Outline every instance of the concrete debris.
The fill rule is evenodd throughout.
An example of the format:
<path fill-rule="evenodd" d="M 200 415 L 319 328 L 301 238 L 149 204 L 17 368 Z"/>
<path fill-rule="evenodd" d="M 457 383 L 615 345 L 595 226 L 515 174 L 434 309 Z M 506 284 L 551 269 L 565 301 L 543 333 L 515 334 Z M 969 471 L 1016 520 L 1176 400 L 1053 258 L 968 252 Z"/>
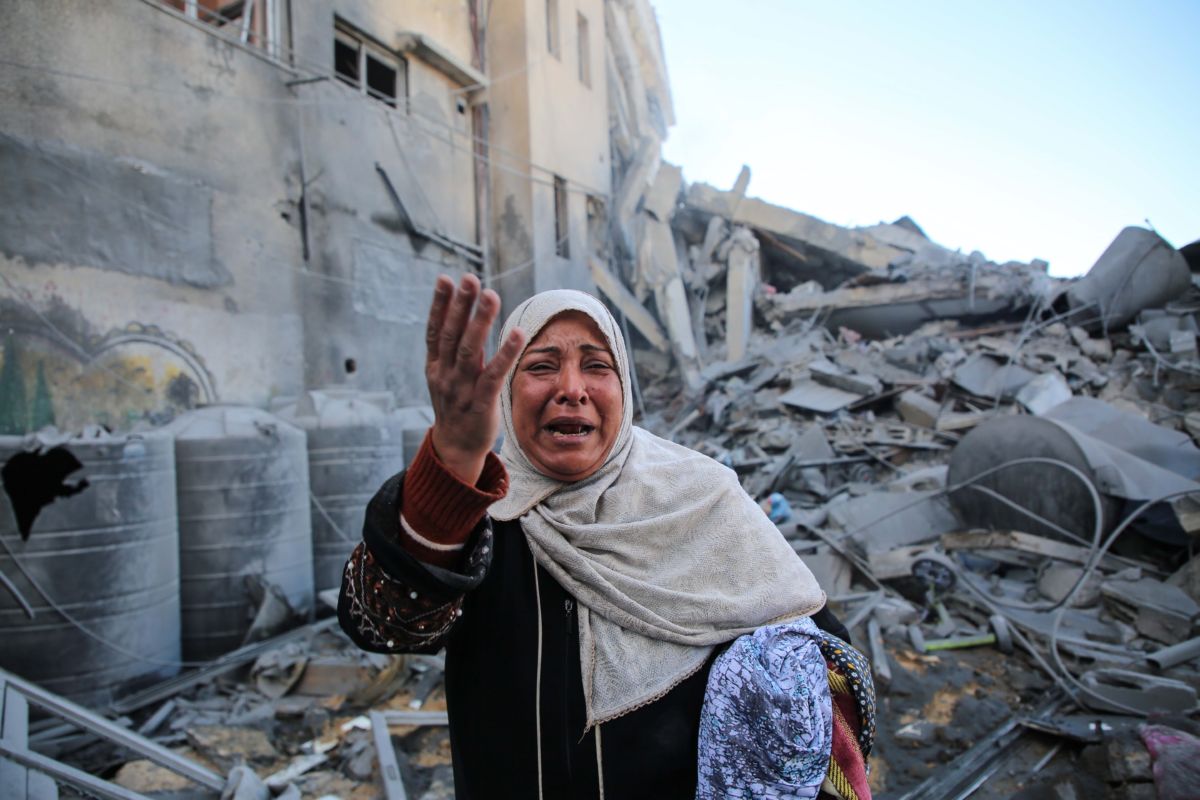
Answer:
<path fill-rule="evenodd" d="M 1131 580 L 1114 577 L 1103 582 L 1099 588 L 1114 617 L 1132 623 L 1141 635 L 1165 644 L 1175 644 L 1195 634 L 1194 621 L 1200 614 L 1200 605 L 1179 588 L 1151 578 Z"/>
<path fill-rule="evenodd" d="M 1017 392 L 1016 400 L 1031 413 L 1037 415 L 1042 415 L 1059 405 L 1071 399 L 1073 394 L 1067 380 L 1057 371 L 1051 370 L 1033 378 Z"/>
<path fill-rule="evenodd" d="M 753 198 L 746 169 L 729 191 L 685 182 L 671 164 L 649 169 L 632 157 L 626 175 L 646 187 L 628 215 L 634 247 L 601 272 L 600 289 L 634 326 L 630 341 L 638 376 L 639 424 L 708 455 L 733 469 L 820 581 L 857 643 L 871 652 L 876 679 L 893 711 L 904 709 L 886 737 L 887 792 L 916 784 L 896 763 L 945 761 L 936 739 L 936 705 L 914 706 L 915 684 L 937 693 L 930 673 L 1013 647 L 1001 685 L 1046 674 L 1029 703 L 1057 685 L 1062 703 L 1094 709 L 1098 693 L 1118 715 L 1186 697 L 1156 682 L 1148 700 L 1127 687 L 1124 673 L 1200 687 L 1200 657 L 1166 650 L 1194 637 L 1200 593 L 1200 565 L 1185 566 L 1200 520 L 1200 360 L 1196 353 L 1200 298 L 1181 255 L 1153 232 L 1127 228 L 1084 280 L 1051 280 L 1043 262 L 997 264 L 936 245 L 910 220 L 850 229 Z M 1005 702 L 995 718 L 968 712 L 976 695 L 958 694 L 954 722 L 976 729 L 1014 712 Z M 1053 783 L 1092 793 L 1076 776 L 1059 772 Z M 1111 781 L 1121 791 L 1149 780 L 1141 773 Z M 1062 673 L 1091 676 L 1091 694 Z M 1014 716 L 1002 737 L 1019 736 Z M 998 755 L 985 747 L 978 768 Z M 1142 748 L 1131 728 L 1126 742 Z"/>
<path fill-rule="evenodd" d="M 267 800 L 272 796 L 267 783 L 264 783 L 252 769 L 244 765 L 238 765 L 230 771 L 228 782 L 221 794 L 221 800 Z"/>
<path fill-rule="evenodd" d="M 957 386 L 978 397 L 990 399 L 1013 399 L 1030 382 L 1036 377 L 1034 373 L 1019 366 L 985 355 L 978 355 L 958 368 L 953 374 L 953 381 Z"/>
<path fill-rule="evenodd" d="M 905 422 L 927 428 L 933 429 L 937 428 L 941 413 L 941 404 L 934 399 L 915 390 L 911 390 L 901 394 L 898 398 L 896 404 L 897 411 Z"/>
<path fill-rule="evenodd" d="M 267 798 L 336 797 L 360 800 L 381 796 L 381 778 L 369 714 L 382 714 L 388 721 L 397 760 L 404 766 L 394 777 L 402 781 L 410 796 L 439 800 L 453 800 L 445 699 L 441 686 L 443 660 L 438 656 L 386 656 L 361 652 L 339 629 L 326 626 L 309 630 L 305 641 L 287 637 L 255 647 L 266 648 L 246 670 L 215 672 L 204 682 L 167 681 L 173 696 L 157 709 L 140 703 L 137 732 L 109 739 L 112 722 L 96 730 L 85 750 L 77 747 L 65 754 L 87 772 L 112 769 L 116 785 L 148 796 L 195 797 L 195 775 L 210 776 L 208 786 L 228 800 L 263 800 Z M 36 728 L 31 744 L 44 752 L 62 738 L 57 730 Z M 128 752 L 121 748 L 127 741 L 146 742 Z M 3 695 L 6 673 L 0 672 L 0 699 Z"/>
<path fill-rule="evenodd" d="M 839 410 L 860 399 L 860 395 L 819 383 L 811 379 L 802 379 L 795 382 L 791 390 L 778 398 L 781 404 L 805 410 L 826 414 Z"/>
<path fill-rule="evenodd" d="M 592 282 L 620 320 L 631 349 L 637 424 L 700 451 L 730 468 L 818 579 L 857 645 L 869 652 L 881 700 L 873 780 L 880 796 L 963 797 L 1000 773 L 996 760 L 1013 756 L 1024 730 L 1041 731 L 1092 748 L 1114 793 L 1152 789 L 1149 756 L 1131 727 L 1145 712 L 1194 710 L 1200 679 L 1200 557 L 1190 560 L 1200 528 L 1200 323 L 1200 297 L 1185 257 L 1150 230 L 1123 230 L 1083 280 L 1054 281 L 1041 261 L 999 264 L 934 243 L 911 219 L 852 229 L 753 198 L 750 169 L 744 167 L 728 191 L 686 181 L 680 167 L 661 161 L 661 147 L 674 114 L 653 12 L 647 0 L 615 0 L 604 5 L 613 171 L 609 245 L 584 257 Z M 241 649 L 200 669 L 116 701 L 112 711 L 130 716 L 101 735 L 49 727 L 29 732 L 41 751 L 77 758 L 85 769 L 112 771 L 124 787 L 145 792 L 176 792 L 178 777 L 118 748 L 119 728 L 136 730 L 162 750 L 158 763 L 197 759 L 226 797 L 454 797 L 439 656 L 378 657 L 358 651 L 327 620 Z M 273 585 L 255 584 L 249 642 L 295 623 L 293 609 Z M 1055 796 L 1106 797 L 1052 752 L 1037 756 Z M 406 462 L 432 418 L 425 408 L 403 426 Z M 1082 722 L 1064 713 L 1075 707 L 1090 710 Z"/>
<path fill-rule="evenodd" d="M 1172 679 L 1119 669 L 1099 669 L 1086 672 L 1079 678 L 1087 690 L 1085 703 L 1091 708 L 1102 711 L 1127 712 L 1131 709 L 1148 712 L 1189 713 L 1197 708 L 1197 691 L 1193 685 Z"/>

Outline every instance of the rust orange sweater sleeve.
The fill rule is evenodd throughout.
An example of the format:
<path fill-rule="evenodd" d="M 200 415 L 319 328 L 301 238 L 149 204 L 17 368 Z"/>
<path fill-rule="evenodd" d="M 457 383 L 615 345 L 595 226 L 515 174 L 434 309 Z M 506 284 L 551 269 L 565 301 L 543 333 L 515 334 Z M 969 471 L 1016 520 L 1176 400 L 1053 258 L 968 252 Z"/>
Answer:
<path fill-rule="evenodd" d="M 405 474 L 400 518 L 402 543 L 407 551 L 424 562 L 447 568 L 454 568 L 471 533 L 483 518 L 489 506 L 506 495 L 508 484 L 507 472 L 497 456 L 489 452 L 479 481 L 473 486 L 464 483 L 438 459 L 428 432 L 417 454 Z"/>

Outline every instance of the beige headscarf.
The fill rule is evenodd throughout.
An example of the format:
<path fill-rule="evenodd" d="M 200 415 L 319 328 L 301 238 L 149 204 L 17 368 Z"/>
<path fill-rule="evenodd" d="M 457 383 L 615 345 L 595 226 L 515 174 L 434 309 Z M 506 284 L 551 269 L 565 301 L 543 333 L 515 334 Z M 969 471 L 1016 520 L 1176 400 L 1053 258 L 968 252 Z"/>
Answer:
<path fill-rule="evenodd" d="M 579 603 L 580 658 L 589 727 L 613 719 L 659 698 L 702 666 L 715 646 L 773 621 L 816 613 L 826 600 L 811 572 L 740 484 L 734 472 L 707 457 L 633 426 L 629 355 L 615 320 L 599 300 L 580 291 L 554 290 L 538 294 L 515 308 L 503 327 L 501 341 L 518 325 L 532 341 L 552 318 L 566 311 L 581 311 L 593 319 L 612 350 L 623 387 L 623 411 L 618 437 L 600 470 L 583 480 L 568 484 L 542 475 L 531 463 L 516 439 L 512 417 L 511 370 L 502 393 L 502 412 L 506 436 L 500 455 L 510 474 L 509 494 L 488 509 L 494 520 L 519 519 L 534 557 Z"/>

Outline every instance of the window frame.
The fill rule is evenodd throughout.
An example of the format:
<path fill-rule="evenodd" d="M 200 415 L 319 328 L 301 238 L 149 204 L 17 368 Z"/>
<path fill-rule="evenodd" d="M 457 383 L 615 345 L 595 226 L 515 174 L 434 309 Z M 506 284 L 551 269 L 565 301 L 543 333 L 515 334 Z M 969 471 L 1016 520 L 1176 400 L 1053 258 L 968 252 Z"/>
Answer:
<path fill-rule="evenodd" d="M 559 0 L 546 0 L 546 12 L 545 16 L 547 35 L 546 40 L 548 52 L 555 58 L 561 60 L 562 56 L 562 49 L 559 7 Z"/>
<path fill-rule="evenodd" d="M 408 63 L 406 59 L 340 18 L 335 18 L 333 74 L 335 78 L 361 94 L 391 107 L 407 110 L 408 100 Z M 386 69 L 390 69 L 395 78 L 391 96 L 374 87 L 370 78 L 370 65 L 372 61 Z M 354 50 L 356 76 L 340 71 L 337 53 L 338 44 Z"/>
<path fill-rule="evenodd" d="M 554 231 L 554 251 L 557 256 L 564 259 L 570 259 L 570 230 L 569 197 L 566 179 L 556 174 L 553 179 Z"/>
<path fill-rule="evenodd" d="M 590 26 L 588 18 L 582 12 L 577 12 L 577 40 L 578 76 L 581 83 L 587 88 L 592 89 L 590 39 Z"/>

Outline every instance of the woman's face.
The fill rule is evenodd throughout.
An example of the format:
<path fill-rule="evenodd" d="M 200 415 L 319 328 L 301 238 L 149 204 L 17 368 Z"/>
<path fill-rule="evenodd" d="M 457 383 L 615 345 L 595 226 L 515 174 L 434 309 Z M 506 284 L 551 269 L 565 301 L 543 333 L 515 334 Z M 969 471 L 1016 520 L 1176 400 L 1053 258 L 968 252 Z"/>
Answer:
<path fill-rule="evenodd" d="M 578 481 L 590 476 L 603 464 L 620 429 L 623 409 L 622 387 L 613 354 L 593 320 L 581 312 L 569 311 L 554 317 L 528 345 L 517 364 L 512 381 L 512 411 L 514 431 L 518 443 L 535 468 L 548 477 L 563 481 Z"/>

